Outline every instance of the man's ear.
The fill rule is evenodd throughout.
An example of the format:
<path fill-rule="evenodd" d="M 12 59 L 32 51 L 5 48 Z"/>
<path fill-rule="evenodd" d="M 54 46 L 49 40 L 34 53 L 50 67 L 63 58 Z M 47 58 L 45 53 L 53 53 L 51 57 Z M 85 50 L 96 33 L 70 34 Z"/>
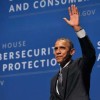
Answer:
<path fill-rule="evenodd" d="M 74 48 L 70 50 L 70 55 L 73 56 L 75 52 L 75 49 Z"/>

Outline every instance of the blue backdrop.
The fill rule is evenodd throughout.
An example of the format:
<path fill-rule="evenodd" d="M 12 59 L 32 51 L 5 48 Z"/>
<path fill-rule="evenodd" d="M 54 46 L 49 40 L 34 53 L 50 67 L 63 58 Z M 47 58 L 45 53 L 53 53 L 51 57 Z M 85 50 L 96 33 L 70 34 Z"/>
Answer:
<path fill-rule="evenodd" d="M 91 39 L 96 50 L 97 57 L 96 62 L 92 71 L 91 80 L 91 88 L 90 90 L 91 100 L 100 100 L 100 77 L 99 79 L 100 73 L 100 36 L 99 32 L 100 28 L 100 0 L 0 0 L 0 100 L 49 100 L 50 92 L 50 81 L 53 76 L 57 71 L 59 68 L 54 57 L 53 52 L 53 47 L 55 42 L 57 38 L 62 37 L 67 37 L 71 39 L 74 43 L 76 49 L 76 53 L 73 58 L 74 59 L 81 56 L 81 52 L 77 37 L 71 27 L 66 24 L 62 18 L 65 17 L 69 18 L 68 14 L 67 9 L 71 4 L 75 4 L 79 8 L 80 14 L 80 21 L 82 26 L 86 31 L 88 35 Z"/>

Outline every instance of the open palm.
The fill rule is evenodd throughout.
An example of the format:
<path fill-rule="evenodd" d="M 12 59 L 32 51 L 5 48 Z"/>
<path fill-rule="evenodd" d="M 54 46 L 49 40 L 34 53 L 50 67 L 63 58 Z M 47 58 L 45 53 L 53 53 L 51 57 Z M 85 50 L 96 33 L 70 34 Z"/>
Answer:
<path fill-rule="evenodd" d="M 63 19 L 71 26 L 75 26 L 79 25 L 79 13 L 77 7 L 74 5 L 72 5 L 72 6 L 68 8 L 68 10 L 70 18 L 69 20 L 66 18 Z"/>

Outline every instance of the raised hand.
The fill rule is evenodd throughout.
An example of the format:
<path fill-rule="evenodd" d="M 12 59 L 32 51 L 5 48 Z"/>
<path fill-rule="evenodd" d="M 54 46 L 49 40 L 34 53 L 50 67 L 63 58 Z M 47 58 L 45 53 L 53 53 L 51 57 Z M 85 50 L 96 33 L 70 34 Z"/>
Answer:
<path fill-rule="evenodd" d="M 68 10 L 70 18 L 69 21 L 67 18 L 63 18 L 65 21 L 66 22 L 76 30 L 74 31 L 77 31 L 81 29 L 81 27 L 79 25 L 79 14 L 78 9 L 75 5 L 71 5 L 71 7 L 68 7 Z"/>

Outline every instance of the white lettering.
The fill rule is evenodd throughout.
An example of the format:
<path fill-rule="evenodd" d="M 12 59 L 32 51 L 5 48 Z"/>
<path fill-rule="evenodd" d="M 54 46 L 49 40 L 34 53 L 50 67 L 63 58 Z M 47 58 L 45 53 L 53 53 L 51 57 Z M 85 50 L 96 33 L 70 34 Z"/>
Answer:
<path fill-rule="evenodd" d="M 41 51 L 41 55 L 46 55 L 46 48 L 42 48 Z"/>
<path fill-rule="evenodd" d="M 28 68 L 31 69 L 32 69 L 33 66 L 31 65 L 33 65 L 31 60 L 30 62 L 29 60 L 28 64 Z"/>
<path fill-rule="evenodd" d="M 14 5 L 16 6 L 12 5 L 10 5 L 9 13 L 14 12 L 25 11 L 29 9 L 29 4 L 27 3 L 20 4 L 22 3 L 18 4 Z"/>
<path fill-rule="evenodd" d="M 38 7 L 38 1 L 36 1 L 33 3 L 33 7 L 37 9 Z"/>
<path fill-rule="evenodd" d="M 3 86 L 4 84 L 4 79 L 2 82 L 0 79 L 0 85 Z"/>
<path fill-rule="evenodd" d="M 40 3 L 40 7 L 43 8 L 46 6 L 46 1 L 45 0 L 41 0 Z"/>
<path fill-rule="evenodd" d="M 44 68 L 45 59 L 41 59 L 43 60 L 40 60 L 42 68 L 43 66 Z"/>
<path fill-rule="evenodd" d="M 53 6 L 53 1 L 55 0 L 48 0 L 48 6 Z"/>
<path fill-rule="evenodd" d="M 26 50 L 23 50 L 22 53 L 22 58 L 26 58 Z"/>
<path fill-rule="evenodd" d="M 94 10 L 90 10 L 84 11 L 81 13 L 79 14 L 82 16 L 87 16 L 94 15 L 96 12 L 95 8 Z"/>
<path fill-rule="evenodd" d="M 3 70 L 4 72 L 7 68 L 7 64 L 3 64 Z"/>
<path fill-rule="evenodd" d="M 61 0 L 61 2 L 63 5 L 66 4 L 67 0 Z"/>
<path fill-rule="evenodd" d="M 57 62 L 55 58 L 54 58 L 52 59 L 51 60 L 51 65 L 54 66 L 58 63 Z"/>
<path fill-rule="evenodd" d="M 12 71 L 16 70 L 16 71 L 28 69 L 37 68 L 35 69 L 42 67 L 42 68 L 47 66 L 47 67 L 51 66 L 50 67 L 58 65 L 57 64 L 57 62 L 55 58 L 51 58 L 53 59 L 44 59 L 32 61 L 27 61 L 29 62 L 25 61 L 23 62 L 19 62 L 13 63 L 3 64 L 2 69 L 3 72 L 8 71 Z"/>
<path fill-rule="evenodd" d="M 28 62 L 22 62 L 23 68 L 24 70 L 26 67 L 26 63 Z"/>
<path fill-rule="evenodd" d="M 5 49 L 10 48 L 8 49 L 12 48 L 23 47 L 27 46 L 26 45 L 26 41 L 20 41 L 16 42 L 12 42 L 11 44 L 11 42 L 3 44 L 2 45 L 2 49 Z"/>
<path fill-rule="evenodd" d="M 98 41 L 97 44 L 98 48 L 97 46 L 97 49 L 100 49 L 100 41 Z"/>
<path fill-rule="evenodd" d="M 14 59 L 14 54 L 15 53 L 11 52 L 9 54 L 9 59 Z"/>
<path fill-rule="evenodd" d="M 13 71 L 13 64 L 11 63 L 7 64 L 9 65 L 8 69 L 9 71 Z"/>
<path fill-rule="evenodd" d="M 21 67 L 20 63 L 15 63 L 15 66 L 14 66 L 16 70 L 19 70 Z"/>
<path fill-rule="evenodd" d="M 97 58 L 97 61 L 100 61 L 100 52 Z"/>
<path fill-rule="evenodd" d="M 28 3 L 24 3 L 23 6 L 23 10 L 28 10 L 29 8 L 29 4 Z"/>
<path fill-rule="evenodd" d="M 16 59 L 19 59 L 21 55 L 20 56 L 20 51 L 16 51 Z"/>
<path fill-rule="evenodd" d="M 55 0 L 55 5 L 59 5 L 60 4 L 59 0 Z"/>
<path fill-rule="evenodd" d="M 38 65 L 39 61 L 37 60 L 35 61 L 34 62 L 34 67 L 37 68 L 39 67 L 39 63 Z"/>
<path fill-rule="evenodd" d="M 82 2 L 84 0 L 78 0 L 78 2 Z"/>
<path fill-rule="evenodd" d="M 28 50 L 27 55 L 28 57 L 32 57 L 32 50 Z"/>
<path fill-rule="evenodd" d="M 0 60 L 2 60 L 2 54 L 0 54 Z"/>
<path fill-rule="evenodd" d="M 49 48 L 51 47 L 49 47 L 47 48 L 34 49 L 32 50 L 33 49 L 28 50 L 24 50 L 20 51 L 10 52 L 0 53 L 0 60 L 12 60 L 16 59 L 25 58 L 30 57 L 28 58 L 32 57 L 45 56 L 52 54 L 53 54 L 54 50 L 54 47 Z"/>
<path fill-rule="evenodd" d="M 9 14 L 11 12 L 15 12 L 14 7 L 15 6 L 11 5 L 9 10 Z"/>
<path fill-rule="evenodd" d="M 4 60 L 5 60 L 9 59 L 7 57 L 7 53 L 4 53 Z"/>
<path fill-rule="evenodd" d="M 40 49 L 39 51 L 39 49 L 35 50 L 37 49 L 34 49 L 34 56 L 39 56 Z M 37 54 L 36 52 L 37 50 Z"/>
<path fill-rule="evenodd" d="M 68 3 L 76 3 L 76 0 L 68 0 Z"/>

